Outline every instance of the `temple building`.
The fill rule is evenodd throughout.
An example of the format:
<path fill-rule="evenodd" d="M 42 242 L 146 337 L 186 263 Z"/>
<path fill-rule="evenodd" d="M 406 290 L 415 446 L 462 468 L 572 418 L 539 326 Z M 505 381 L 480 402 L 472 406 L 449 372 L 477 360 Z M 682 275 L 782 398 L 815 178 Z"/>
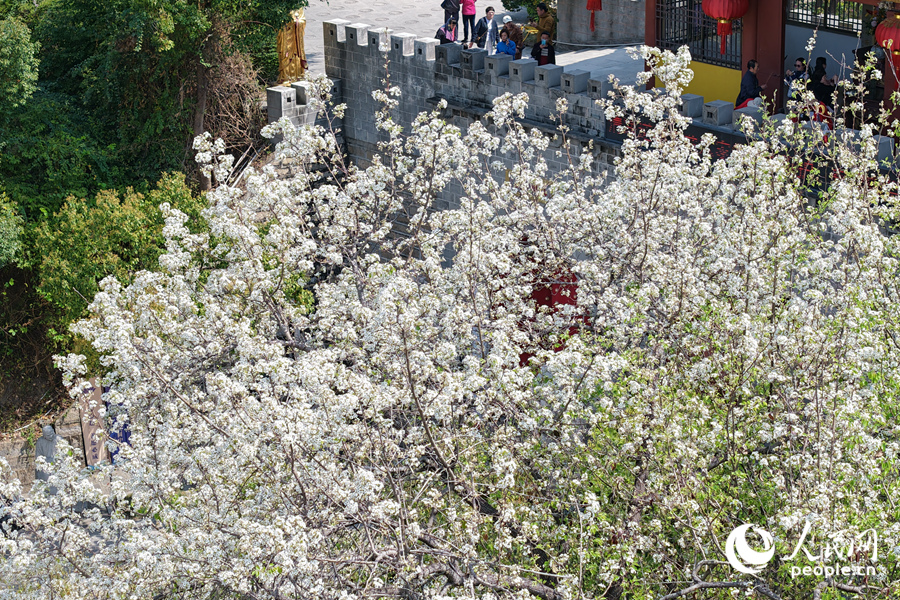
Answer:
<path fill-rule="evenodd" d="M 828 64 L 827 73 L 848 79 L 854 62 L 854 51 L 860 48 L 867 49 L 874 44 L 875 25 L 884 18 L 884 9 L 879 9 L 877 0 L 716 0 L 715 5 L 726 6 L 723 10 L 740 12 L 746 5 L 746 12 L 731 22 L 733 33 L 726 38 L 723 51 L 717 29 L 717 21 L 705 14 L 701 0 L 645 0 L 644 44 L 674 50 L 686 44 L 691 48 L 695 78 L 686 92 L 703 96 L 708 100 L 718 99 L 733 102 L 739 90 L 742 73 L 751 58 L 759 62 L 758 78 L 761 84 L 767 84 L 765 95 L 769 97 L 776 91 L 779 104 L 784 97 L 784 75 L 798 57 L 805 58 L 811 70 L 817 57 L 825 57 Z M 805 48 L 816 30 L 816 43 L 811 53 Z M 889 75 L 884 79 L 889 89 L 896 85 L 893 77 Z M 884 51 L 876 47 L 876 55 L 883 57 Z"/>

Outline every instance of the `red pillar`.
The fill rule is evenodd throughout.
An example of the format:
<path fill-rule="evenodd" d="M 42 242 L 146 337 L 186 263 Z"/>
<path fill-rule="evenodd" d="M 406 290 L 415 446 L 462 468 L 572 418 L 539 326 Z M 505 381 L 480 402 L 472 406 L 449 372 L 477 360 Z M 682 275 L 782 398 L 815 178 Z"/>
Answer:
<path fill-rule="evenodd" d="M 645 5 L 645 45 L 650 46 L 656 46 L 657 31 L 656 0 L 646 0 Z"/>
<path fill-rule="evenodd" d="M 746 70 L 747 62 L 751 59 L 759 59 L 757 55 L 757 24 L 759 11 L 757 7 L 758 2 L 750 2 L 749 8 L 747 12 L 742 18 L 741 71 Z"/>
<path fill-rule="evenodd" d="M 759 0 L 750 3 L 750 8 L 742 20 L 742 70 L 746 70 L 746 64 L 751 59 L 756 59 L 759 63 L 760 69 L 758 73 L 759 84 L 768 84 L 764 94 L 768 99 L 777 94 L 777 105 L 783 104 L 783 77 L 786 0 Z"/>
<path fill-rule="evenodd" d="M 656 46 L 657 40 L 657 29 L 656 0 L 645 0 L 645 40 L 644 42 L 646 46 Z M 655 81 L 651 78 L 647 85 L 647 89 L 652 89 L 655 85 Z M 645 70 L 649 70 L 648 66 L 645 63 Z"/>

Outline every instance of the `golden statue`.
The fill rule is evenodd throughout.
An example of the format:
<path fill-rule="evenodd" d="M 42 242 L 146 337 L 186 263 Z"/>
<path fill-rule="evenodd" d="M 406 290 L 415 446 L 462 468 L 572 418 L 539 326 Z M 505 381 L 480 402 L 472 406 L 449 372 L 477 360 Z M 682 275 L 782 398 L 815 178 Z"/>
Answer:
<path fill-rule="evenodd" d="M 298 9 L 291 12 L 292 21 L 286 24 L 280 31 L 277 38 L 277 50 L 279 57 L 279 82 L 288 83 L 299 80 L 306 70 L 307 64 L 304 46 L 305 18 L 305 9 Z"/>

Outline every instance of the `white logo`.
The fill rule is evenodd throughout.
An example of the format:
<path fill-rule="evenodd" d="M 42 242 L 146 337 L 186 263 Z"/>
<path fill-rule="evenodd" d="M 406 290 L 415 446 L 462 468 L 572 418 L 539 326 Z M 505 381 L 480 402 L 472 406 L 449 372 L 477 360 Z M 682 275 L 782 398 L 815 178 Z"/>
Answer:
<path fill-rule="evenodd" d="M 854 535 L 851 531 L 843 530 L 832 533 L 828 538 L 817 543 L 811 538 L 812 522 L 807 521 L 792 554 L 781 560 L 786 563 L 804 558 L 812 564 L 790 564 L 791 578 L 813 576 L 831 578 L 835 576 L 875 576 L 878 572 L 876 566 L 867 562 L 876 563 L 879 557 L 878 534 L 875 529 L 869 529 Z M 752 524 L 745 524 L 734 529 L 727 538 L 725 552 L 729 564 L 739 572 L 752 575 L 759 573 L 773 559 L 775 551 L 773 537 L 769 532 Z M 763 551 L 757 551 L 751 548 L 747 540 L 747 533 L 751 528 L 762 541 Z M 811 547 L 819 552 L 811 551 L 807 544 Z"/>
<path fill-rule="evenodd" d="M 768 531 L 751 524 L 745 524 L 733 530 L 726 541 L 725 553 L 730 565 L 740 572 L 747 574 L 755 574 L 760 572 L 773 557 L 775 550 L 773 537 Z M 752 549 L 749 545 L 745 535 L 750 528 L 763 539 L 764 550 L 760 552 Z"/>

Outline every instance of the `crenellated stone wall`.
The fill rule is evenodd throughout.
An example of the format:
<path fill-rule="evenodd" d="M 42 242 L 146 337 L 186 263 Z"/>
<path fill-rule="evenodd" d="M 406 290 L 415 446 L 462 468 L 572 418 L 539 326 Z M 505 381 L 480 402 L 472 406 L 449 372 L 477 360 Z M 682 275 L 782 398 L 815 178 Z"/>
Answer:
<path fill-rule="evenodd" d="M 594 101 L 607 96 L 612 87 L 602 67 L 588 59 L 594 71 L 579 69 L 579 62 L 573 61 L 571 66 L 552 65 L 540 66 L 530 58 L 515 60 L 508 56 L 490 56 L 482 49 L 465 49 L 457 44 L 440 45 L 437 40 L 341 20 L 324 22 L 324 53 L 326 73 L 334 84 L 334 100 L 347 106 L 341 126 L 348 154 L 360 167 L 369 163 L 386 135 L 375 127 L 376 114 L 382 107 L 371 91 L 395 85 L 402 91 L 392 118 L 407 130 L 419 113 L 436 110 L 442 100 L 447 103 L 440 116 L 464 132 L 473 122 L 482 120 L 493 104 L 494 99 L 507 93 L 528 93 L 529 99 L 523 124 L 552 135 L 558 132 L 558 123 L 550 118 L 556 113 L 557 100 L 566 98 L 570 107 L 564 118 L 572 146 L 570 153 L 578 157 L 589 151 L 594 173 L 613 173 L 615 160 L 620 152 L 622 136 L 616 132 L 615 122 L 608 125 L 603 112 Z M 686 134 L 697 139 L 705 133 L 717 135 L 715 158 L 727 157 L 734 145 L 745 141 L 739 123 L 746 118 L 761 120 L 762 110 L 751 108 L 735 110 L 733 104 L 719 101 L 707 102 L 701 96 L 684 95 L 682 112 L 695 120 Z M 269 88 L 269 120 L 289 116 L 297 122 L 314 122 L 317 117 L 305 103 L 307 84 L 302 82 L 287 88 Z M 552 173 L 565 171 L 569 163 L 556 155 L 561 142 L 554 140 L 544 157 Z M 462 190 L 452 185 L 445 190 L 436 208 L 453 207 Z M 511 166 L 512 158 L 498 153 L 496 160 Z"/>
<path fill-rule="evenodd" d="M 341 125 L 348 153 L 359 165 L 366 165 L 377 151 L 377 144 L 386 137 L 375 128 L 375 116 L 381 105 L 372 97 L 372 90 L 398 85 L 402 93 L 392 118 L 407 130 L 421 112 L 435 110 L 442 99 L 448 103 L 441 116 L 464 132 L 471 123 L 482 119 L 490 109 L 495 98 L 507 93 L 528 93 L 530 99 L 524 125 L 541 129 L 550 134 L 557 132 L 557 124 L 550 120 L 559 97 L 569 98 L 570 110 L 566 117 L 573 154 L 577 156 L 586 151 L 593 153 L 596 172 L 610 170 L 619 151 L 618 142 L 604 142 L 605 115 L 594 105 L 594 100 L 609 90 L 609 82 L 591 79 L 588 72 L 556 66 L 537 67 L 535 61 L 501 56 L 490 57 L 481 49 L 464 49 L 457 44 L 440 45 L 438 40 L 350 23 L 344 20 L 332 20 L 324 24 L 326 74 L 341 92 L 335 100 L 348 105 Z M 555 155 L 560 145 L 557 140 L 544 155 L 552 172 L 564 169 L 568 164 Z M 438 207 L 455 206 L 461 189 L 451 185 L 444 192 Z M 495 159 L 511 164 L 511 158 L 500 153 Z"/>

